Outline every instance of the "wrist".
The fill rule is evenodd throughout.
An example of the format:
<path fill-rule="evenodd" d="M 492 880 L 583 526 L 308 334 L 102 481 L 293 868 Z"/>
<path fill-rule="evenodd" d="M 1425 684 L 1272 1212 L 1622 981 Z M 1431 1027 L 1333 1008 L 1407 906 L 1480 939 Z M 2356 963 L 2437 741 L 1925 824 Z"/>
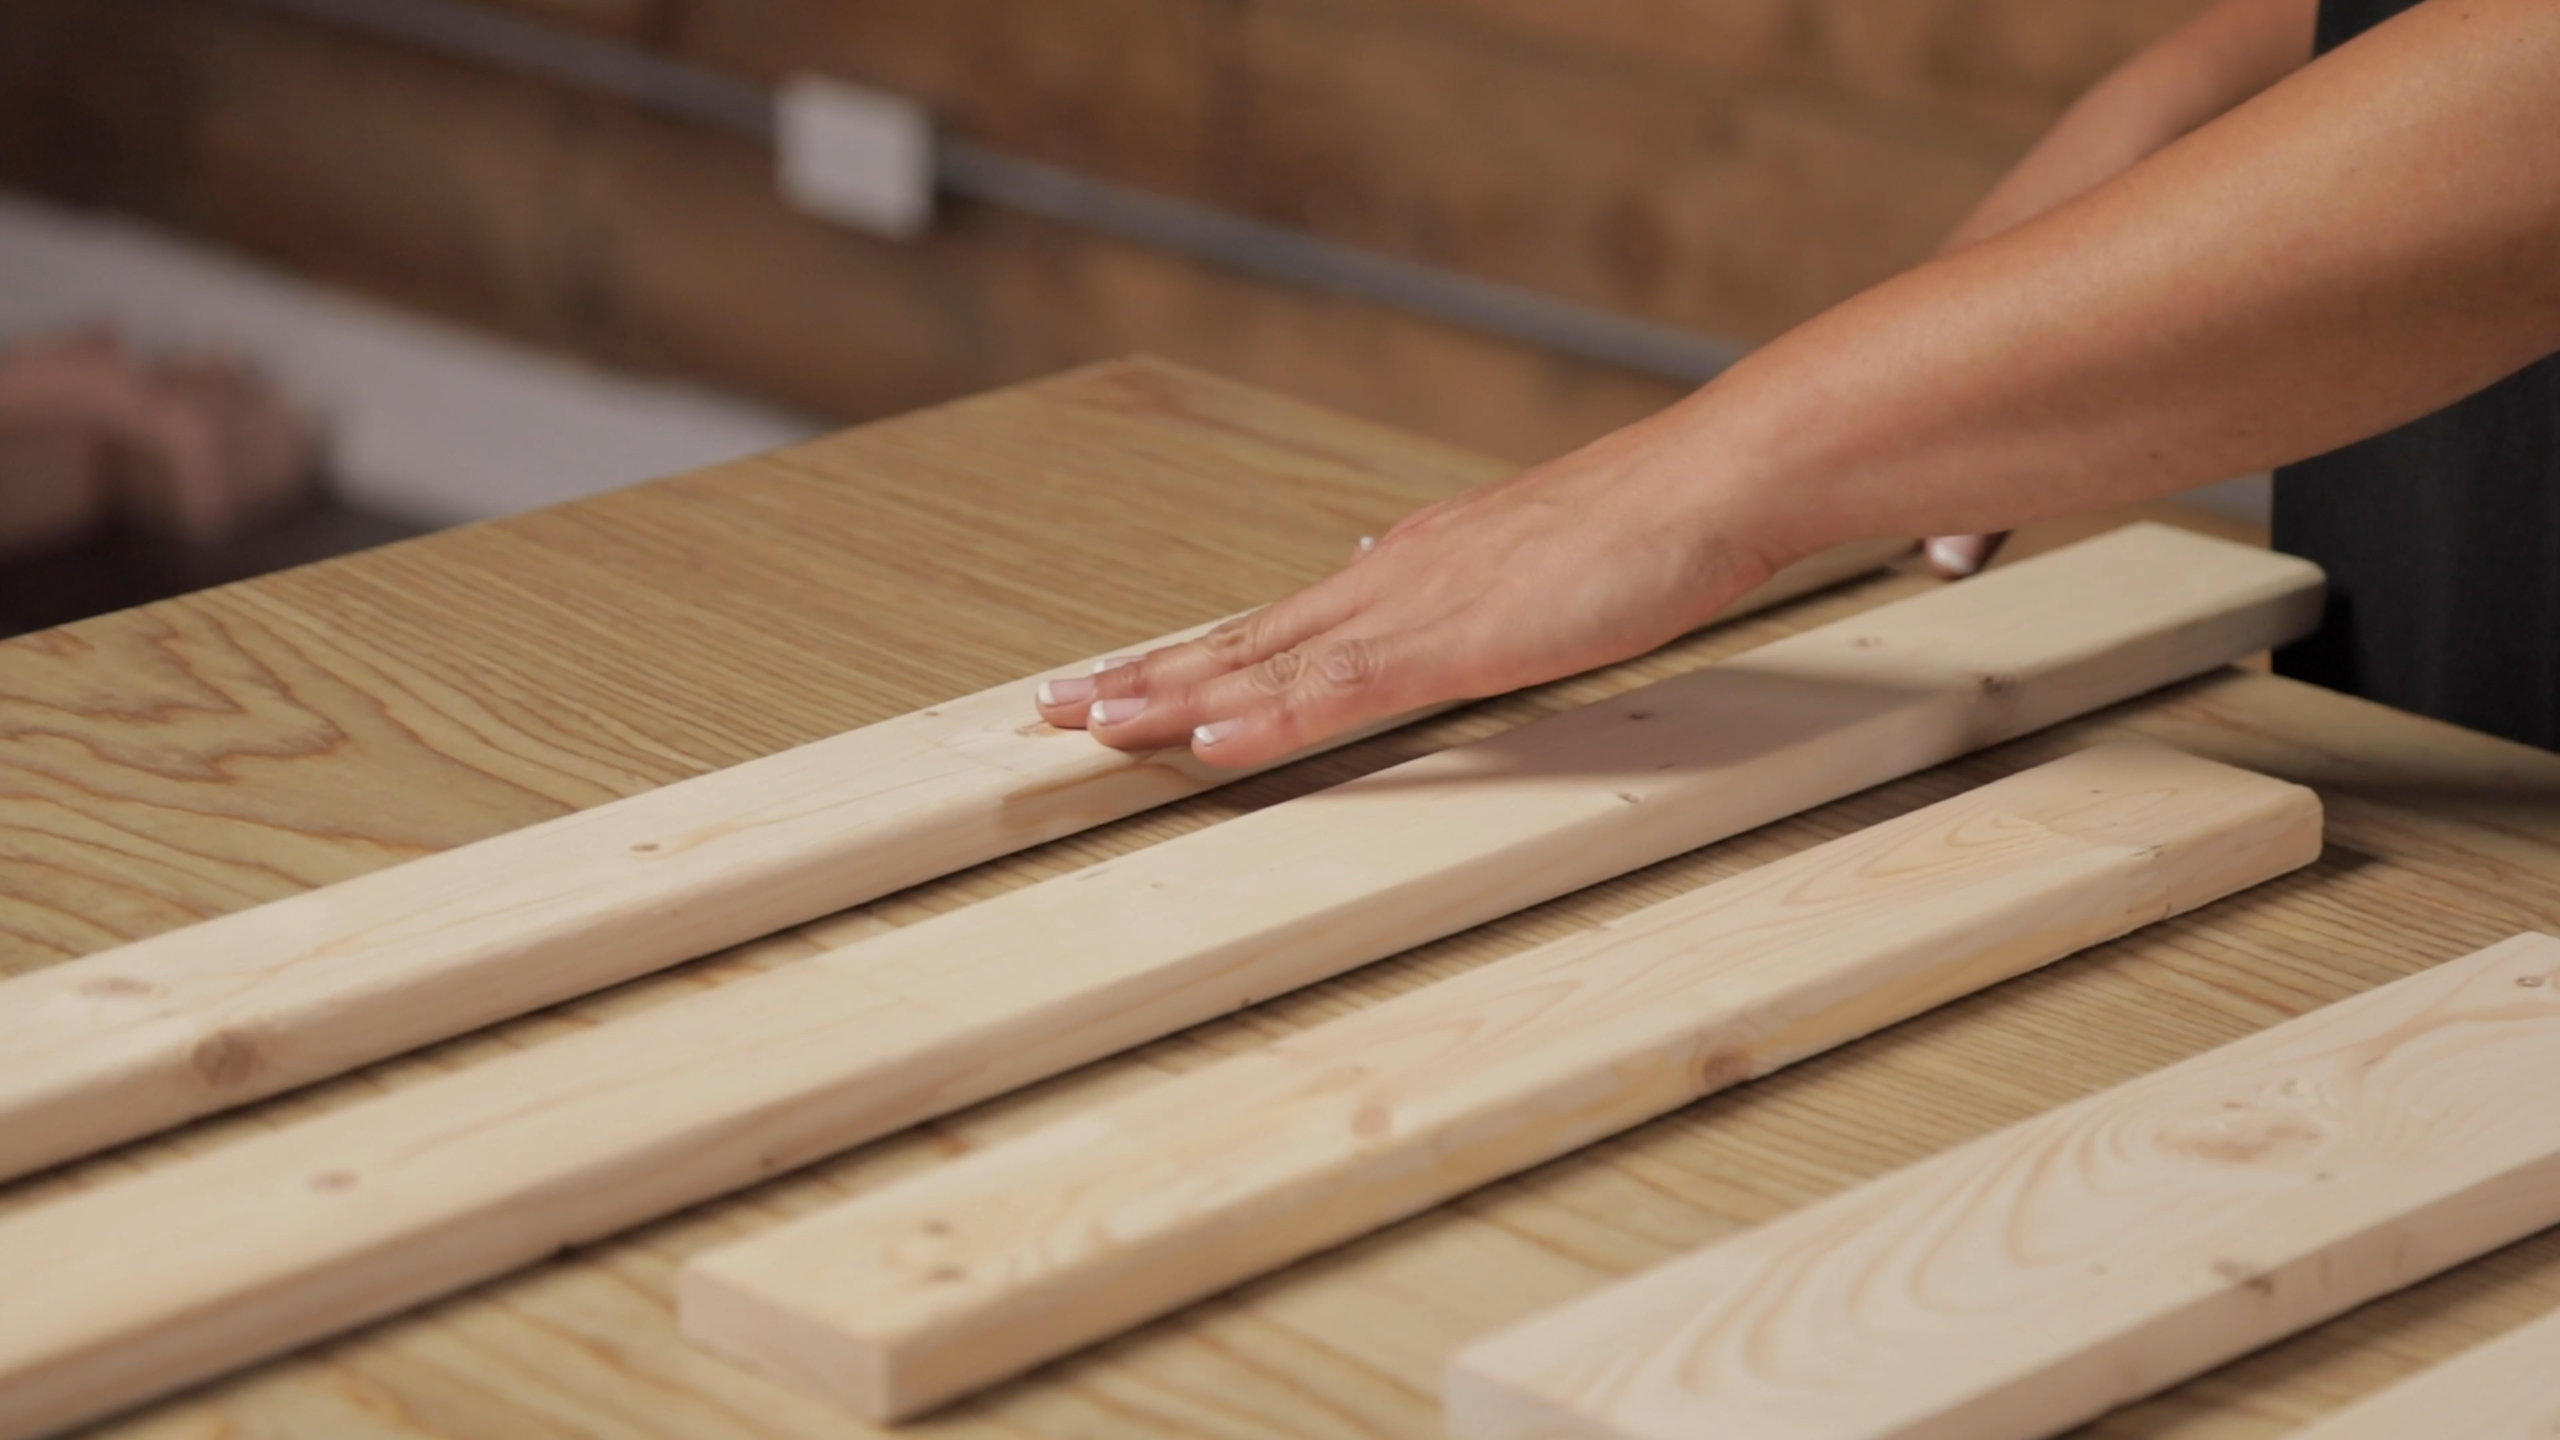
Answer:
<path fill-rule="evenodd" d="M 1822 466 L 1763 405 L 1753 405 L 1743 395 L 1723 392 L 1742 390 L 1750 377 L 1735 375 L 1735 387 L 1720 379 L 1685 402 L 1642 423 L 1647 431 L 1634 467 L 1640 486 L 1652 492 L 1658 510 L 1703 549 L 1702 561 L 1732 568 L 1756 584 L 1802 559 L 1859 536 L 1839 521 Z"/>

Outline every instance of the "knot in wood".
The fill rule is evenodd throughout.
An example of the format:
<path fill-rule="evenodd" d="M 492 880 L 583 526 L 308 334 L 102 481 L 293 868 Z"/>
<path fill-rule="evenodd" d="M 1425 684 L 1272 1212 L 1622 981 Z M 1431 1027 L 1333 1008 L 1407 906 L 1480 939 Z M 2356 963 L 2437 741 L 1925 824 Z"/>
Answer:
<path fill-rule="evenodd" d="M 224 1028 L 205 1035 L 193 1048 L 190 1055 L 190 1068 L 203 1083 L 218 1090 L 234 1089 L 248 1083 L 261 1069 L 262 1058 L 256 1040 L 251 1034 L 236 1028 Z"/>
<path fill-rule="evenodd" d="M 147 982 L 125 976 L 105 976 L 85 981 L 79 987 L 79 992 L 84 995 L 99 998 L 133 998 L 156 993 L 157 987 Z"/>

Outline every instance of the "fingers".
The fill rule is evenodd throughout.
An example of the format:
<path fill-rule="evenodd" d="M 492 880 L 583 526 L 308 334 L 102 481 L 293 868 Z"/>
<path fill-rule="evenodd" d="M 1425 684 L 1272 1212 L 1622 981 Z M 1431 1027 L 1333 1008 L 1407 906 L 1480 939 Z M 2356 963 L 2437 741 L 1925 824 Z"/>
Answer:
<path fill-rule="evenodd" d="M 197 542 L 221 537 L 248 516 L 293 494 L 311 474 L 312 440 L 300 416 L 266 381 L 238 362 L 210 356 L 182 357 L 146 366 L 103 332 L 83 332 L 14 349 L 0 366 L 0 422 L 76 433 L 87 440 L 92 491 L 146 527 L 174 531 Z"/>
<path fill-rule="evenodd" d="M 1090 727 L 1103 742 L 1124 748 L 1178 744 L 1186 738 L 1199 758 L 1222 767 L 1247 767 L 1279 759 L 1329 737 L 1414 708 L 1426 677 L 1416 659 L 1431 653 L 1431 646 L 1410 633 L 1391 637 L 1328 633 L 1202 683 L 1179 696 L 1151 702 L 1147 711 L 1122 720 L 1114 716 Z"/>
<path fill-rule="evenodd" d="M 2007 532 L 1988 534 L 1936 537 L 1927 541 L 1924 548 L 1932 571 L 1942 578 L 1953 579 L 1970 576 L 1988 564 L 2008 538 Z"/>
<path fill-rule="evenodd" d="M 1129 739 L 1112 741 L 1126 748 L 1180 744 L 1195 721 L 1188 719 L 1185 697 L 1201 684 L 1264 661 L 1344 621 L 1357 605 L 1356 592 L 1337 575 L 1266 608 L 1229 620 L 1196 639 L 1138 656 L 1113 657 L 1099 662 L 1091 675 L 1044 682 L 1036 701 L 1043 719 L 1062 728 L 1115 728 Z"/>
<path fill-rule="evenodd" d="M 213 353 L 175 356 L 155 367 L 155 388 L 176 402 L 207 416 L 212 426 L 222 474 L 223 524 L 270 507 L 292 496 L 310 478 L 313 445 L 310 431 L 297 411 L 258 373 L 237 360 Z"/>

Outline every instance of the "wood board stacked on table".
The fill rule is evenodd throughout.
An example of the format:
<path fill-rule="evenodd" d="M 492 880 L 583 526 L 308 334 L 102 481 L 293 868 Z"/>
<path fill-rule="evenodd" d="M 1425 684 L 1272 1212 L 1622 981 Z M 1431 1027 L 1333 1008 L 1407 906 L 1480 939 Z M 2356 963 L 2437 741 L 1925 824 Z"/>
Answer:
<path fill-rule="evenodd" d="M 1045 679 L 1091 669 L 1097 658 L 411 862 L 0 983 L 0 1180 L 610 986 L 1240 778 L 1196 763 L 1188 754 L 1121 755 L 1024 718 Z M 1814 557 L 1746 595 L 1732 613 L 1740 616 L 1870 570 L 1888 556 L 1871 544 Z M 1144 642 L 1143 649 L 1191 637 L 1184 632 Z"/>
<path fill-rule="evenodd" d="M 2560 1431 L 2560 1312 L 2554 1312 L 2328 1417 L 2299 1432 L 2299 1440 L 2393 1440 L 2422 1435 L 2458 1435 L 2470 1440 L 2543 1440 Z"/>
<path fill-rule="evenodd" d="M 2308 864 L 2320 853 L 2318 804 L 2307 790 L 2147 745 L 2097 748 L 1993 784 L 1334 1022 L 693 1263 L 682 1299 L 687 1332 L 797 1375 L 876 1418 L 899 1418 L 1687 1103 L 2050 961 Z"/>
<path fill-rule="evenodd" d="M 331 1333 L 1216 1015 L 2230 660 L 2303 632 L 2318 607 L 2318 573 L 2300 562 L 2155 527 L 2138 527 L 1487 739 L 1446 750 L 709 994 L 0 1223 L 0 1264 L 20 1279 L 0 1300 L 0 1434 L 59 1423 Z"/>
<path fill-rule="evenodd" d="M 717 762 L 744 759 L 1251 601 L 1218 588 L 1258 563 L 1320 569 L 1396 504 L 1387 480 L 1466 479 L 1464 463 L 1154 366 L 1084 375 L 852 435 L 825 448 L 88 626 L 0 656 L 21 705 L 6 754 L 33 863 L 0 873 L 18 943 L 74 951 L 501 828 Z M 2232 675 L 2187 687 L 1586 892 L 892 1142 L 147 1412 L 135 1425 L 275 1434 L 870 1434 L 869 1428 L 677 1343 L 665 1302 L 674 1258 L 1129 1087 L 1408 987 L 2116 734 L 2138 733 L 2321 788 L 2340 850 L 2310 871 L 2215 908 L 2209 928 L 2175 921 L 1451 1206 L 965 1408 L 937 1426 L 963 1435 L 1435 1433 L 1438 1367 L 1483 1331 L 1747 1221 L 2424 962 L 2560 916 L 2548 876 L 2557 841 L 2538 804 L 2560 792 L 2546 758 L 2261 678 Z M 1682 667 L 1710 654 L 1928 587 L 1896 577 L 1688 643 L 1671 655 L 1392 737 L 871 907 L 883 923 L 911 922 L 1028 879 Z M 626 1016 L 790 958 L 794 939 L 714 962 L 15 1187 L 1 1203 L 18 1214 L 121 1174 L 480 1063 L 525 1041 Z M 2168 1399 L 2245 1424 L 2310 1415 L 2532 1309 L 2531 1246 L 2472 1268 L 2496 1277 L 2490 1303 L 2428 1309 L 2418 1344 L 2353 1348 L 2345 1374 L 2289 1371 L 2237 1395 L 2212 1378 Z M 1006 660 L 1009 579 L 1035 559 L 1059 600 L 1026 616 L 1085 629 Z M 1030 472 L 1056 481 L 978 537 L 957 523 L 978 487 Z M 2376 937 L 2415 914 L 2439 949 L 2418 955 Z M 1135 485 L 1153 505 L 1126 510 L 1081 499 L 1101 485 Z M 670 564 L 714 583 L 664 604 Z M 918 684 L 914 666 L 958 660 L 979 666 Z M 644 644 L 617 624 L 626 608 L 654 621 Z M 901 628 L 941 635 L 942 650 L 898 644 Z M 923 554 L 987 561 L 948 575 Z"/>
<path fill-rule="evenodd" d="M 2310 1014 L 2023 1123 L 1654 1270 L 1471 1348 L 1452 1367 L 1451 1431 L 1468 1440 L 1675 1440 L 1698 1435 L 1781 1435 L 1822 1440 L 2036 1440 L 2560 1221 L 2560 1108 L 2541 1101 L 2560 1087 L 2560 940 L 2531 933 Z M 2401 1434 L 2473 1435 L 2431 1424 Z M 2522 1410 L 2512 1387 L 2486 1402 Z"/>

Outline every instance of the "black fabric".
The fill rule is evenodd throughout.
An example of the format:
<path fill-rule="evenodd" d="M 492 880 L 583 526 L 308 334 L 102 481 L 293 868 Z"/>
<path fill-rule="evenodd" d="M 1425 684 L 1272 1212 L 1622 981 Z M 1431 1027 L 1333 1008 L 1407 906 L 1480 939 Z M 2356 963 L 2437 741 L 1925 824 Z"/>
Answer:
<path fill-rule="evenodd" d="M 2560 749 L 2560 357 L 2545 360 L 2444 411 L 2366 441 L 2278 472 L 2273 536 L 2277 547 L 2320 563 L 2330 578 L 2330 610 L 2320 634 L 2277 654 L 2278 672 L 2541 746 Z M 2317 41 L 2323 52 L 2409 7 L 2417 0 L 2322 0 Z"/>
<path fill-rule="evenodd" d="M 2384 20 L 2413 7 L 2419 0 L 2321 0 L 2316 25 L 2315 53 L 2325 53 Z"/>

